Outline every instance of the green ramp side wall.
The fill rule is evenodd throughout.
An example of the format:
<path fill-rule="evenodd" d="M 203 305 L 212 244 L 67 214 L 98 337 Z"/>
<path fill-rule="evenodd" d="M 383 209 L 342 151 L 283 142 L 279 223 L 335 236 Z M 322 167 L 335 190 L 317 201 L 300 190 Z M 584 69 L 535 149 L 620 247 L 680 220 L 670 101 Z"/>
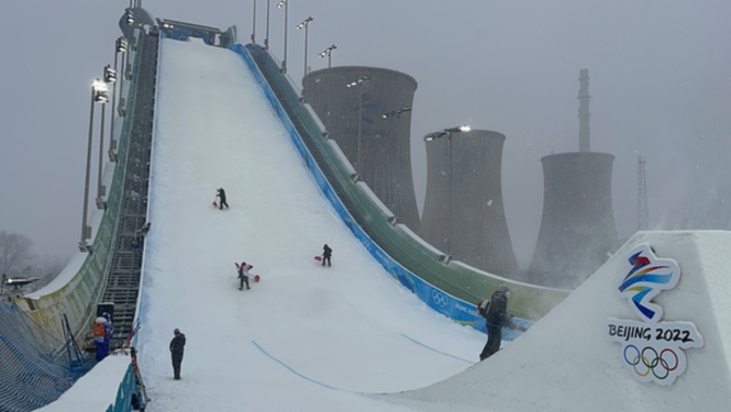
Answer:
<path fill-rule="evenodd" d="M 541 318 L 566 297 L 569 291 L 546 288 L 513 281 L 475 269 L 460 262 L 450 261 L 439 251 L 427 244 L 396 219 L 370 192 L 364 184 L 353 179 L 353 169 L 344 159 L 334 141 L 327 139 L 327 135 L 313 111 L 303 103 L 292 85 L 266 50 L 260 46 L 235 44 L 230 48 L 241 55 L 257 78 L 273 108 L 288 129 L 291 138 L 324 194 L 354 234 L 394 278 L 417 295 L 432 308 L 458 322 L 484 330 L 484 321 L 476 312 L 475 304 L 489 295 L 502 284 L 509 284 L 512 291 L 509 310 L 515 317 L 527 323 L 531 323 Z"/>
<path fill-rule="evenodd" d="M 79 345 L 83 345 L 85 336 L 96 314 L 96 304 L 103 295 L 116 236 L 117 221 L 122 203 L 125 169 L 128 154 L 131 128 L 134 120 L 131 116 L 135 102 L 135 93 L 137 82 L 137 72 L 140 60 L 134 51 L 129 49 L 130 57 L 134 56 L 132 80 L 128 83 L 128 92 L 125 102 L 126 113 L 118 140 L 118 161 L 112 164 L 114 168 L 107 197 L 107 208 L 103 213 L 91 243 L 92 253 L 81 253 L 72 258 L 65 271 L 71 266 L 78 265 L 78 259 L 84 259 L 77 272 L 67 283 L 55 290 L 43 295 L 14 299 L 17 306 L 33 318 L 40 326 L 64 343 L 64 334 L 61 321 L 65 313 L 68 319 L 71 331 Z M 135 43 L 141 46 L 143 43 L 140 38 L 145 33 L 137 34 Z"/>

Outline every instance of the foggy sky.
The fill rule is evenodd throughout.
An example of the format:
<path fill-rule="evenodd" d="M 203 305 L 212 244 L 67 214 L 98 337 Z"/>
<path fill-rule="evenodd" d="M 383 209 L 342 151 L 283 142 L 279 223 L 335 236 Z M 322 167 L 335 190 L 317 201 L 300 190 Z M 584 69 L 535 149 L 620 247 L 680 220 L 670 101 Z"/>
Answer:
<path fill-rule="evenodd" d="M 302 87 L 304 34 L 294 27 L 310 15 L 308 61 L 312 71 L 328 67 L 316 54 L 334 43 L 332 66 L 364 65 L 397 70 L 414 77 L 418 83 L 412 114 L 412 151 L 417 201 L 422 206 L 426 173 L 423 135 L 462 123 L 505 134 L 502 175 L 504 202 L 515 253 L 523 266 L 531 259 L 540 224 L 543 198 L 543 174 L 540 158 L 549 154 L 578 151 L 578 79 L 580 68 L 590 69 L 591 150 L 615 155 L 612 194 L 619 237 L 629 237 L 637 228 L 637 156 L 645 156 L 651 229 L 731 229 L 731 181 L 728 158 L 731 153 L 731 25 L 731 1 L 632 0 L 608 1 L 568 0 L 508 2 L 492 0 L 435 1 L 403 0 L 289 0 L 287 64 L 291 78 Z M 0 1 L 0 229 L 30 236 L 38 254 L 66 256 L 76 250 L 80 235 L 89 116 L 89 84 L 113 58 L 114 40 L 121 35 L 117 23 L 129 1 L 74 0 L 58 2 L 32 0 L 20 2 Z M 155 16 L 222 28 L 237 25 L 240 43 L 249 43 L 252 30 L 252 1 L 143 0 L 142 5 Z M 271 0 L 269 48 L 277 60 L 283 58 L 283 11 Z M 257 0 L 256 43 L 263 43 L 266 26 L 266 0 Z M 91 200 L 96 196 L 96 158 L 92 159 Z"/>

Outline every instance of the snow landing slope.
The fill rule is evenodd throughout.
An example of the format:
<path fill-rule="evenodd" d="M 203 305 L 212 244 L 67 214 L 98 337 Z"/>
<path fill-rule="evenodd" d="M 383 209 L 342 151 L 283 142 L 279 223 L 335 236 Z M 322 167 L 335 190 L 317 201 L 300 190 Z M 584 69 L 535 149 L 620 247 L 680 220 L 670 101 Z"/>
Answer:
<path fill-rule="evenodd" d="M 393 402 L 414 406 L 414 400 L 422 401 L 424 410 L 448 410 L 471 411 L 670 411 L 684 412 L 691 410 L 728 411 L 731 404 L 731 381 L 729 364 L 731 353 L 731 304 L 727 298 L 731 286 L 731 232 L 710 231 L 706 232 L 641 232 L 635 235 L 590 278 L 563 302 L 505 350 L 453 377 L 425 388 L 382 397 Z M 662 322 L 673 323 L 672 330 L 694 325 L 702 338 L 687 342 L 683 334 L 669 333 L 660 323 L 642 323 L 630 301 L 618 296 L 618 287 L 631 269 L 629 259 L 643 244 L 655 251 L 648 268 L 659 268 L 656 273 L 669 273 L 665 266 L 670 258 L 677 263 L 679 277 L 677 285 L 661 291 L 653 300 L 664 312 Z M 610 319 L 630 320 L 649 328 L 650 333 L 632 341 L 610 339 Z M 633 346 L 640 349 L 647 366 L 639 362 L 634 367 L 629 362 L 640 361 Z M 677 376 L 679 357 L 686 360 L 685 372 Z M 671 347 L 682 339 L 687 349 Z M 659 346 L 672 349 L 650 349 L 656 339 Z"/>
<path fill-rule="evenodd" d="M 284 130 L 240 56 L 228 50 L 204 45 L 200 40 L 181 41 L 161 40 L 149 212 L 151 227 L 146 244 L 138 342 L 140 365 L 152 401 L 147 411 L 203 410 L 212 411 L 311 411 L 334 410 L 367 411 L 403 411 L 412 409 L 366 398 L 360 392 L 394 392 L 426 386 L 464 370 L 476 361 L 486 337 L 431 311 L 412 294 L 397 285 L 356 240 L 322 196 L 301 161 Z M 168 345 L 174 328 L 180 328 L 187 338 L 181 381 L 173 380 Z M 250 262 L 262 280 L 247 291 L 239 291 L 234 262 Z M 313 259 L 327 242 L 333 249 L 333 267 L 322 267 Z M 211 206 L 218 187 L 226 189 L 230 210 L 220 210 Z"/>

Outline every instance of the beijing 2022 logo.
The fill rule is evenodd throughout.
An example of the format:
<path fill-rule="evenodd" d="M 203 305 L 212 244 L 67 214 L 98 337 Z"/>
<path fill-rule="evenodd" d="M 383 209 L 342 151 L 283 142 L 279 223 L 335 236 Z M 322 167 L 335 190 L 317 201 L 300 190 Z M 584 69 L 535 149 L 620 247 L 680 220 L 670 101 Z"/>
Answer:
<path fill-rule="evenodd" d="M 705 344 L 694 323 L 681 321 L 671 322 L 662 322 L 663 307 L 651 301 L 663 291 L 673 289 L 680 279 L 680 268 L 674 260 L 658 258 L 650 246 L 643 243 L 632 250 L 628 259 L 629 264 L 617 289 L 618 296 L 628 301 L 642 321 L 609 318 L 607 322 L 609 339 L 622 345 L 622 361 L 636 380 L 643 382 L 653 382 L 659 385 L 669 386 L 686 370 L 686 356 L 684 350 L 692 348 L 700 348 Z"/>

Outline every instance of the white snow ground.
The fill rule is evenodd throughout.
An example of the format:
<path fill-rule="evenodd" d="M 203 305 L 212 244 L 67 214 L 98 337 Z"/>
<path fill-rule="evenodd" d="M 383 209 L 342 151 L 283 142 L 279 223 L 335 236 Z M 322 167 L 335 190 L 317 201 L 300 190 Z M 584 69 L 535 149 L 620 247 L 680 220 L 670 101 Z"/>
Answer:
<path fill-rule="evenodd" d="M 437 315 L 391 279 L 359 245 L 320 194 L 241 59 L 232 52 L 192 42 L 166 40 L 162 43 L 150 207 L 152 227 L 147 240 L 140 330 L 137 343 L 140 366 L 152 399 L 147 411 L 471 411 L 647 411 L 728 410 L 730 405 L 731 307 L 726 295 L 731 288 L 731 232 L 639 233 L 564 302 L 511 345 L 484 362 L 471 366 L 485 342 L 485 336 Z M 606 320 L 611 317 L 635 319 L 626 300 L 616 298 L 616 287 L 626 270 L 627 252 L 638 243 L 650 243 L 660 257 L 675 258 L 683 271 L 679 285 L 654 299 L 665 309 L 665 320 L 694 322 L 705 341 L 704 347 L 685 350 L 687 369 L 671 387 L 638 382 L 622 359 L 621 344 L 608 340 Z M 97 411 L 106 409 L 102 394 L 88 395 L 95 387 L 116 388 L 127 366 L 111 356 L 43 411 Z M 176 326 L 188 336 L 181 381 L 173 380 L 168 345 Z M 239 291 L 233 261 L 249 261 L 263 280 L 247 291 Z M 334 248 L 333 268 L 322 268 L 313 260 L 326 242 Z M 211 206 L 217 187 L 226 188 L 231 209 L 221 211 Z"/>
<path fill-rule="evenodd" d="M 152 400 L 149 411 L 197 410 L 238 411 L 406 410 L 362 397 L 357 392 L 389 392 L 421 387 L 458 373 L 475 362 L 485 340 L 484 335 L 454 323 L 427 308 L 414 295 L 398 286 L 359 244 L 320 193 L 243 60 L 235 53 L 196 41 L 162 41 L 151 185 L 150 223 L 145 260 L 144 291 L 138 347 L 142 372 Z M 173 381 L 168 344 L 176 326 L 188 336 L 181 381 Z M 255 266 L 252 271 L 263 279 L 249 290 L 239 292 L 234 262 L 245 261 Z M 333 249 L 333 267 L 321 267 L 314 258 L 327 242 Z M 211 206 L 218 187 L 226 189 L 230 209 L 221 211 Z"/>

